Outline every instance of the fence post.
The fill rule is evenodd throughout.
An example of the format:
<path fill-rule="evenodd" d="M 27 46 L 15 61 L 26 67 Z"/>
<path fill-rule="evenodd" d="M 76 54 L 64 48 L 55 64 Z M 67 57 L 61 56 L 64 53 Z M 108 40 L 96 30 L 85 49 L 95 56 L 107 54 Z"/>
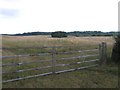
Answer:
<path fill-rule="evenodd" d="M 107 59 L 107 46 L 106 42 L 101 42 L 103 43 L 99 44 L 99 52 L 100 58 L 99 56 L 100 61 L 100 65 L 105 64 Z"/>
<path fill-rule="evenodd" d="M 55 54 L 54 47 L 52 47 L 52 71 L 54 75 L 55 73 L 55 67 L 54 54 Z"/>

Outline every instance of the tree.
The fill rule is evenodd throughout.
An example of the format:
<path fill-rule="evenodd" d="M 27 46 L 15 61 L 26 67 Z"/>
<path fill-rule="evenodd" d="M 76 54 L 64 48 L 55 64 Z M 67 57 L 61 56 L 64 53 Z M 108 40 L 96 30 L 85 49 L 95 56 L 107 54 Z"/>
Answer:
<path fill-rule="evenodd" d="M 67 33 L 62 31 L 55 31 L 57 32 L 52 32 L 51 35 L 53 37 L 60 38 L 67 37 Z"/>
<path fill-rule="evenodd" d="M 118 37 L 115 37 L 115 41 L 116 41 L 113 47 L 112 52 L 112 59 L 115 63 L 119 63 L 118 62 L 120 63 L 120 33 L 116 36 Z"/>

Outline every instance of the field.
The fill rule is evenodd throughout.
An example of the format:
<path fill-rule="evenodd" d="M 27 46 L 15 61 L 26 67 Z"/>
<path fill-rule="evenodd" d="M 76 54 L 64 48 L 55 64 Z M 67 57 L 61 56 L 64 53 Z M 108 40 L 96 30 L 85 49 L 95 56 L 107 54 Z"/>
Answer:
<path fill-rule="evenodd" d="M 20 81 L 12 82 L 3 84 L 3 88 L 44 88 L 85 88 L 114 88 L 118 87 L 118 76 L 117 71 L 118 73 L 118 67 L 114 64 L 113 64 L 102 65 L 104 66 L 93 67 L 88 69 L 71 72 L 64 73 L 53 75 L 37 77 L 35 78 L 22 80 Z M 82 48 L 77 46 L 81 45 L 79 46 L 89 45 L 89 47 L 84 47 L 87 49 L 94 47 L 94 46 L 91 45 L 97 45 L 102 42 L 106 42 L 108 46 L 107 49 L 107 62 L 111 62 L 110 58 L 111 54 L 111 52 L 114 41 L 113 37 L 76 37 L 70 36 L 66 38 L 52 38 L 49 36 L 2 36 L 2 47 L 5 48 L 25 48 L 49 46 L 65 46 L 65 48 L 59 49 L 57 50 L 60 51 L 69 51 L 73 49 L 68 46 L 75 46 L 74 50 L 80 49 Z M 2 51 L 2 55 L 4 56 L 15 55 L 13 54 L 19 55 L 20 53 L 24 54 L 31 53 L 36 53 L 40 52 L 44 53 L 46 51 L 47 53 L 47 50 L 43 49 L 37 50 L 39 49 L 31 50 L 20 50 L 14 49 L 13 51 L 9 50 L 4 50 Z M 35 60 L 32 58 L 23 58 L 18 60 L 11 60 L 12 62 L 16 62 L 23 61 L 23 59 L 27 61 L 27 60 L 31 61 Z M 71 55 L 68 56 L 62 55 L 57 57 L 70 57 Z M 3 78 L 9 77 L 13 77 L 10 75 L 6 76 L 3 76 Z M 6 61 L 2 61 L 3 63 L 7 63 L 10 61 L 4 60 Z M 48 59 L 51 57 L 49 56 L 48 56 L 43 59 Z M 3 70 L 11 70 L 10 68 L 6 68 Z M 37 59 L 38 59 L 38 57 L 34 57 Z M 76 55 L 77 54 L 72 54 L 72 55 Z M 11 69 L 15 69 L 17 68 L 13 68 Z M 13 76 L 15 77 L 14 74 Z M 34 66 L 33 64 L 32 66 Z M 29 67 L 31 67 L 30 65 Z M 36 73 L 38 73 L 37 71 Z"/>
<path fill-rule="evenodd" d="M 3 47 L 28 47 L 35 46 L 33 47 L 40 46 L 52 46 L 67 45 L 74 45 L 89 44 L 98 44 L 104 41 L 104 42 L 108 42 L 107 43 L 112 45 L 114 42 L 114 41 L 113 37 L 78 37 L 70 36 L 67 38 L 52 38 L 49 36 L 44 36 L 40 35 L 42 36 L 3 36 L 2 39 Z"/>

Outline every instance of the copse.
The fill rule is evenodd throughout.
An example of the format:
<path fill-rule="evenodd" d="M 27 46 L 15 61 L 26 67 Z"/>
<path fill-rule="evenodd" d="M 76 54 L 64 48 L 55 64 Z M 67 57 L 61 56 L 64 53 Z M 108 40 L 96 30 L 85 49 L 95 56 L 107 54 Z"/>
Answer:
<path fill-rule="evenodd" d="M 67 37 L 67 33 L 62 31 L 55 31 L 57 32 L 52 32 L 51 35 L 51 37 L 60 38 Z"/>

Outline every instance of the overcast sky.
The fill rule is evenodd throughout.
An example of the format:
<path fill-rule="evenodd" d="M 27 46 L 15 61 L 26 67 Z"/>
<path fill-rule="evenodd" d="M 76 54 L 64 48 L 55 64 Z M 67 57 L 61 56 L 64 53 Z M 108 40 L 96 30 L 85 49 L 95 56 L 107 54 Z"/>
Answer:
<path fill-rule="evenodd" d="M 117 31 L 118 29 L 118 1 L 120 0 L 0 0 L 0 33 L 3 34 L 9 34 L 20 33 L 36 31 L 43 31 L 47 32 L 58 31 L 67 31 L 65 32 L 72 31 L 102 31 L 106 32 L 111 31 Z"/>

